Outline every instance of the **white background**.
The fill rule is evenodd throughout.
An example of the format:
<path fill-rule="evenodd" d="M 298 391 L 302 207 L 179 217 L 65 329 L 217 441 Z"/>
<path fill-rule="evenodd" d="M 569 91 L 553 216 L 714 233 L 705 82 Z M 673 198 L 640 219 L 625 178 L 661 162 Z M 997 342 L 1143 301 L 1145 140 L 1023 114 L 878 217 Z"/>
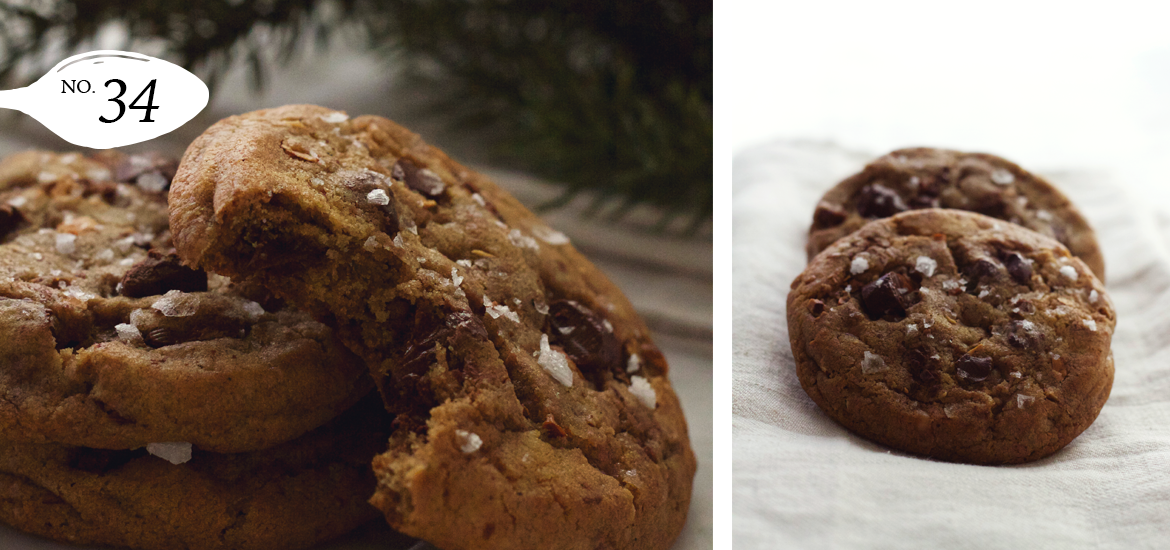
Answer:
<path fill-rule="evenodd" d="M 776 138 L 829 142 L 876 156 L 898 147 L 926 145 L 996 153 L 1035 171 L 1072 170 L 1107 170 L 1129 189 L 1142 193 L 1142 203 L 1170 211 L 1170 101 L 1170 6 L 1147 2 L 1069 3 L 996 1 L 980 2 L 736 2 L 730 15 L 734 32 L 718 43 L 732 49 L 729 85 L 720 86 L 733 101 L 719 103 L 732 111 L 731 139 L 735 153 Z"/>

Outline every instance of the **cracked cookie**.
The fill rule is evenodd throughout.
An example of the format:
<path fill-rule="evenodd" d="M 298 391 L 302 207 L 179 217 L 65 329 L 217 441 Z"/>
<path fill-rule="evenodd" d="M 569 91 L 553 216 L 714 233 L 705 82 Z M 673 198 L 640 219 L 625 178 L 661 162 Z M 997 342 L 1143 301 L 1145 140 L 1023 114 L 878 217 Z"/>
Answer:
<path fill-rule="evenodd" d="M 892 152 L 872 162 L 860 172 L 839 183 L 823 196 L 815 211 L 807 248 L 810 259 L 838 239 L 857 230 L 869 221 L 909 210 L 938 207 L 976 212 L 1023 226 L 1057 240 L 1088 265 L 1098 279 L 1105 281 L 1104 261 L 1093 231 L 1079 212 L 1064 195 L 1047 181 L 1024 170 L 1015 164 L 993 155 L 926 148 L 911 148 Z"/>
<path fill-rule="evenodd" d="M 1093 422 L 1109 395 L 1114 371 L 1110 343 L 1115 323 L 1115 311 L 1104 288 L 1087 265 L 1054 240 L 1021 227 L 981 215 L 954 210 L 924 208 L 873 222 L 840 240 L 815 257 L 792 284 L 787 303 L 789 334 L 799 379 L 806 392 L 824 412 L 854 433 L 897 449 L 944 460 L 984 464 L 1018 463 L 1039 459 L 1061 449 Z"/>
<path fill-rule="evenodd" d="M 379 515 L 366 501 L 375 484 L 368 460 L 385 445 L 390 423 L 376 395 L 372 395 L 329 423 L 294 440 L 268 449 L 238 454 L 220 454 L 186 448 L 184 457 L 166 459 L 148 454 L 146 450 L 107 450 L 61 445 L 0 442 L 0 520 L 26 531 L 68 543 L 162 550 L 210 549 L 255 550 L 304 548 L 341 535 Z"/>
<path fill-rule="evenodd" d="M 662 549 L 669 546 L 685 522 L 695 465 L 682 410 L 668 380 L 667 364 L 625 296 L 559 234 L 489 180 L 467 169 L 391 121 L 375 116 L 356 117 L 314 106 L 296 105 L 230 117 L 212 126 L 188 148 L 171 189 L 171 222 L 179 255 L 190 264 L 225 275 L 254 277 L 277 294 L 334 326 L 345 343 L 365 359 L 396 423 L 387 450 L 373 460 L 379 486 L 372 500 L 394 528 L 445 549 L 594 548 Z"/>
<path fill-rule="evenodd" d="M 25 152 L 0 161 L 0 353 L 0 440 L 131 450 L 154 442 L 189 442 L 201 449 L 225 452 L 256 450 L 292 439 L 334 418 L 373 388 L 363 363 L 337 340 L 330 329 L 282 303 L 255 284 L 233 282 L 182 266 L 170 247 L 165 189 L 170 182 L 166 162 L 151 154 L 142 158 L 103 152 L 96 159 L 73 153 Z"/>

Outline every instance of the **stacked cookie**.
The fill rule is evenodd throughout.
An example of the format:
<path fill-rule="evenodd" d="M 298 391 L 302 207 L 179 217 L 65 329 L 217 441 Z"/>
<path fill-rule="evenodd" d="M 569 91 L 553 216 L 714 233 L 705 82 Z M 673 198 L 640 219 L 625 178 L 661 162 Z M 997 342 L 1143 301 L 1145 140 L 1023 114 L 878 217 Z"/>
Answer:
<path fill-rule="evenodd" d="M 363 364 L 336 339 L 331 330 L 247 281 L 233 281 L 181 266 L 171 247 L 166 196 L 177 162 L 152 155 L 26 153 L 0 161 L 0 458 L 0 519 L 25 530 L 69 542 L 148 548 L 300 548 L 345 532 L 372 517 L 365 500 L 375 484 L 368 467 L 369 457 L 389 432 L 375 400 L 355 406 L 372 389 Z"/>
<path fill-rule="evenodd" d="M 224 119 L 191 144 L 179 167 L 145 156 L 26 153 L 0 163 L 0 224 L 6 231 L 0 249 L 0 326 L 3 331 L 0 414 L 0 520 L 60 540 L 142 548 L 286 548 L 310 546 L 380 514 L 396 529 L 445 548 L 667 549 L 685 522 L 695 465 L 681 408 L 667 377 L 668 366 L 626 298 L 567 241 L 487 179 L 459 165 L 391 121 L 308 106 L 289 106 Z"/>
<path fill-rule="evenodd" d="M 1110 343 L 1116 315 L 1102 283 L 1105 265 L 1092 231 L 1068 199 L 1047 182 L 996 156 L 929 149 L 909 149 L 892 152 L 828 191 L 816 209 L 808 243 L 810 264 L 792 284 L 787 304 L 790 341 L 802 387 L 824 412 L 856 434 L 900 450 L 945 460 L 985 464 L 1019 463 L 1042 458 L 1065 446 L 1093 422 L 1108 397 L 1114 375 Z"/>

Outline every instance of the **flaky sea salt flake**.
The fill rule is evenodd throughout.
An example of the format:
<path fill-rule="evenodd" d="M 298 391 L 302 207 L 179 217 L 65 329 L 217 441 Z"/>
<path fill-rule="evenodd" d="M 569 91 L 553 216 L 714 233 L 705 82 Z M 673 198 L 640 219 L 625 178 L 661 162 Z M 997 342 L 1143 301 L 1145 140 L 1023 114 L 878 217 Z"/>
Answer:
<path fill-rule="evenodd" d="M 540 345 L 540 352 L 537 360 L 538 364 L 556 380 L 566 387 L 571 387 L 573 383 L 573 374 L 568 364 L 567 357 L 561 352 L 550 348 L 547 334 L 542 334 Z"/>
<path fill-rule="evenodd" d="M 471 453 L 476 451 L 481 448 L 483 441 L 477 434 L 462 430 L 456 430 L 455 432 L 460 446 L 460 450 L 464 453 Z"/>
<path fill-rule="evenodd" d="M 997 169 L 991 173 L 990 177 L 993 182 L 999 185 L 1009 185 L 1015 181 L 1015 177 L 1010 171 L 1003 169 Z"/>
<path fill-rule="evenodd" d="M 321 115 L 320 118 L 324 121 L 331 124 L 336 124 L 347 121 L 350 118 L 343 112 L 336 111 L 330 113 L 326 115 Z"/>
<path fill-rule="evenodd" d="M 1018 408 L 1022 409 L 1031 404 L 1035 399 L 1034 397 L 1022 394 L 1017 394 L 1017 404 Z"/>
<path fill-rule="evenodd" d="M 641 369 L 641 358 L 635 353 L 631 354 L 627 361 L 627 373 L 634 373 Z"/>
<path fill-rule="evenodd" d="M 374 189 L 367 194 L 367 201 L 372 204 L 379 205 L 388 205 L 390 201 L 389 197 L 385 190 L 381 189 Z"/>
<path fill-rule="evenodd" d="M 140 342 L 144 339 L 138 328 L 131 324 L 125 323 L 121 323 L 114 326 L 119 340 L 126 343 L 133 343 Z"/>
<path fill-rule="evenodd" d="M 920 256 L 916 258 L 915 270 L 929 278 L 933 275 L 937 267 L 937 262 L 932 258 L 925 256 Z"/>
<path fill-rule="evenodd" d="M 869 269 L 869 265 L 868 261 L 864 256 L 858 255 L 853 258 L 850 268 L 850 274 L 856 275 L 864 272 Z"/>
<path fill-rule="evenodd" d="M 861 366 L 863 374 L 870 374 L 886 370 L 888 367 L 884 360 L 881 356 L 865 351 Z"/>
<path fill-rule="evenodd" d="M 1077 271 L 1073 266 L 1069 265 L 1065 265 L 1060 268 L 1060 273 L 1065 277 L 1075 282 L 1078 279 L 1079 275 Z"/>
<path fill-rule="evenodd" d="M 631 381 L 630 388 L 630 392 L 642 402 L 643 404 L 652 409 L 656 408 L 656 393 L 647 379 L 641 376 L 634 375 L 630 377 Z"/>
<path fill-rule="evenodd" d="M 1083 319 L 1081 323 L 1091 331 L 1095 332 L 1097 330 L 1097 326 L 1094 319 Z"/>
<path fill-rule="evenodd" d="M 459 276 L 456 268 L 452 266 L 451 273 L 451 279 L 454 286 L 458 287 L 463 281 L 463 277 Z"/>
<path fill-rule="evenodd" d="M 168 317 L 184 317 L 194 315 L 197 309 L 198 298 L 191 294 L 185 293 L 179 290 L 170 290 L 159 299 L 154 302 L 151 307 Z"/>
<path fill-rule="evenodd" d="M 188 461 L 192 458 L 192 447 L 190 443 L 186 442 L 161 442 L 157 443 L 148 443 L 146 449 L 149 454 L 159 457 L 175 465 L 182 464 Z"/>
<path fill-rule="evenodd" d="M 77 236 L 69 233 L 58 233 L 55 238 L 55 245 L 58 253 L 64 255 L 70 255 L 76 253 L 76 242 Z"/>

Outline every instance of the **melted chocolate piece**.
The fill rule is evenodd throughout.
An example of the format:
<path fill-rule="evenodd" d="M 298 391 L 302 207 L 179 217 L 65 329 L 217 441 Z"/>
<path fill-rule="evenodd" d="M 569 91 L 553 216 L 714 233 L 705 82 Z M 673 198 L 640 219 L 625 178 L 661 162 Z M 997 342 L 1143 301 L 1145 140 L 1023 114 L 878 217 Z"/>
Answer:
<path fill-rule="evenodd" d="M 7 237 L 7 235 L 19 227 L 26 219 L 19 209 L 8 204 L 0 205 L 0 239 Z"/>
<path fill-rule="evenodd" d="M 1035 347 L 1038 342 L 1038 336 L 1033 330 L 1029 330 L 1028 326 L 1035 327 L 1032 323 L 1026 321 L 1014 320 L 1008 323 L 1007 335 L 1006 340 L 1014 347 L 1027 349 Z"/>
<path fill-rule="evenodd" d="M 956 361 L 956 373 L 961 379 L 973 382 L 980 382 L 986 380 L 992 371 L 992 366 L 993 360 L 989 357 L 980 357 L 968 355 L 964 355 Z"/>
<path fill-rule="evenodd" d="M 823 313 L 824 309 L 824 301 L 814 299 L 810 301 L 810 311 L 814 317 L 818 317 Z"/>
<path fill-rule="evenodd" d="M 906 205 L 895 191 L 879 184 L 872 184 L 864 187 L 860 190 L 857 200 L 857 212 L 867 218 L 881 218 L 888 217 L 908 209 Z"/>
<path fill-rule="evenodd" d="M 890 272 L 864 286 L 861 291 L 861 299 L 863 308 L 868 316 L 875 320 L 890 315 L 900 318 L 905 317 L 908 304 L 907 294 L 911 288 L 912 282 L 906 275 L 896 272 Z"/>
<path fill-rule="evenodd" d="M 1032 267 L 1019 253 L 1010 253 L 1004 259 L 1004 264 L 1011 278 L 1020 284 L 1029 284 L 1032 274 Z"/>
<path fill-rule="evenodd" d="M 814 212 L 814 227 L 819 228 L 825 228 L 834 227 L 844 222 L 847 216 L 846 212 L 838 206 L 825 202 L 820 202 L 817 206 Z"/>
<path fill-rule="evenodd" d="M 930 362 L 925 353 L 920 349 L 913 349 L 908 352 L 905 359 L 908 370 L 914 379 L 920 383 L 929 386 L 939 382 L 939 376 L 931 366 Z"/>
<path fill-rule="evenodd" d="M 605 326 L 602 318 L 583 305 L 573 300 L 558 300 L 549 304 L 548 322 L 550 326 L 548 333 L 551 339 L 561 347 L 583 373 L 592 374 L 595 382 L 601 379 L 600 374 L 620 367 L 621 352 L 620 345 L 615 336 Z"/>
<path fill-rule="evenodd" d="M 207 291 L 207 276 L 205 272 L 183 266 L 175 251 L 162 252 L 152 248 L 148 253 L 148 257 L 132 267 L 123 277 L 120 283 L 120 294 L 129 297 L 141 297 L 165 294 L 168 290 L 179 290 L 185 292 Z"/>

